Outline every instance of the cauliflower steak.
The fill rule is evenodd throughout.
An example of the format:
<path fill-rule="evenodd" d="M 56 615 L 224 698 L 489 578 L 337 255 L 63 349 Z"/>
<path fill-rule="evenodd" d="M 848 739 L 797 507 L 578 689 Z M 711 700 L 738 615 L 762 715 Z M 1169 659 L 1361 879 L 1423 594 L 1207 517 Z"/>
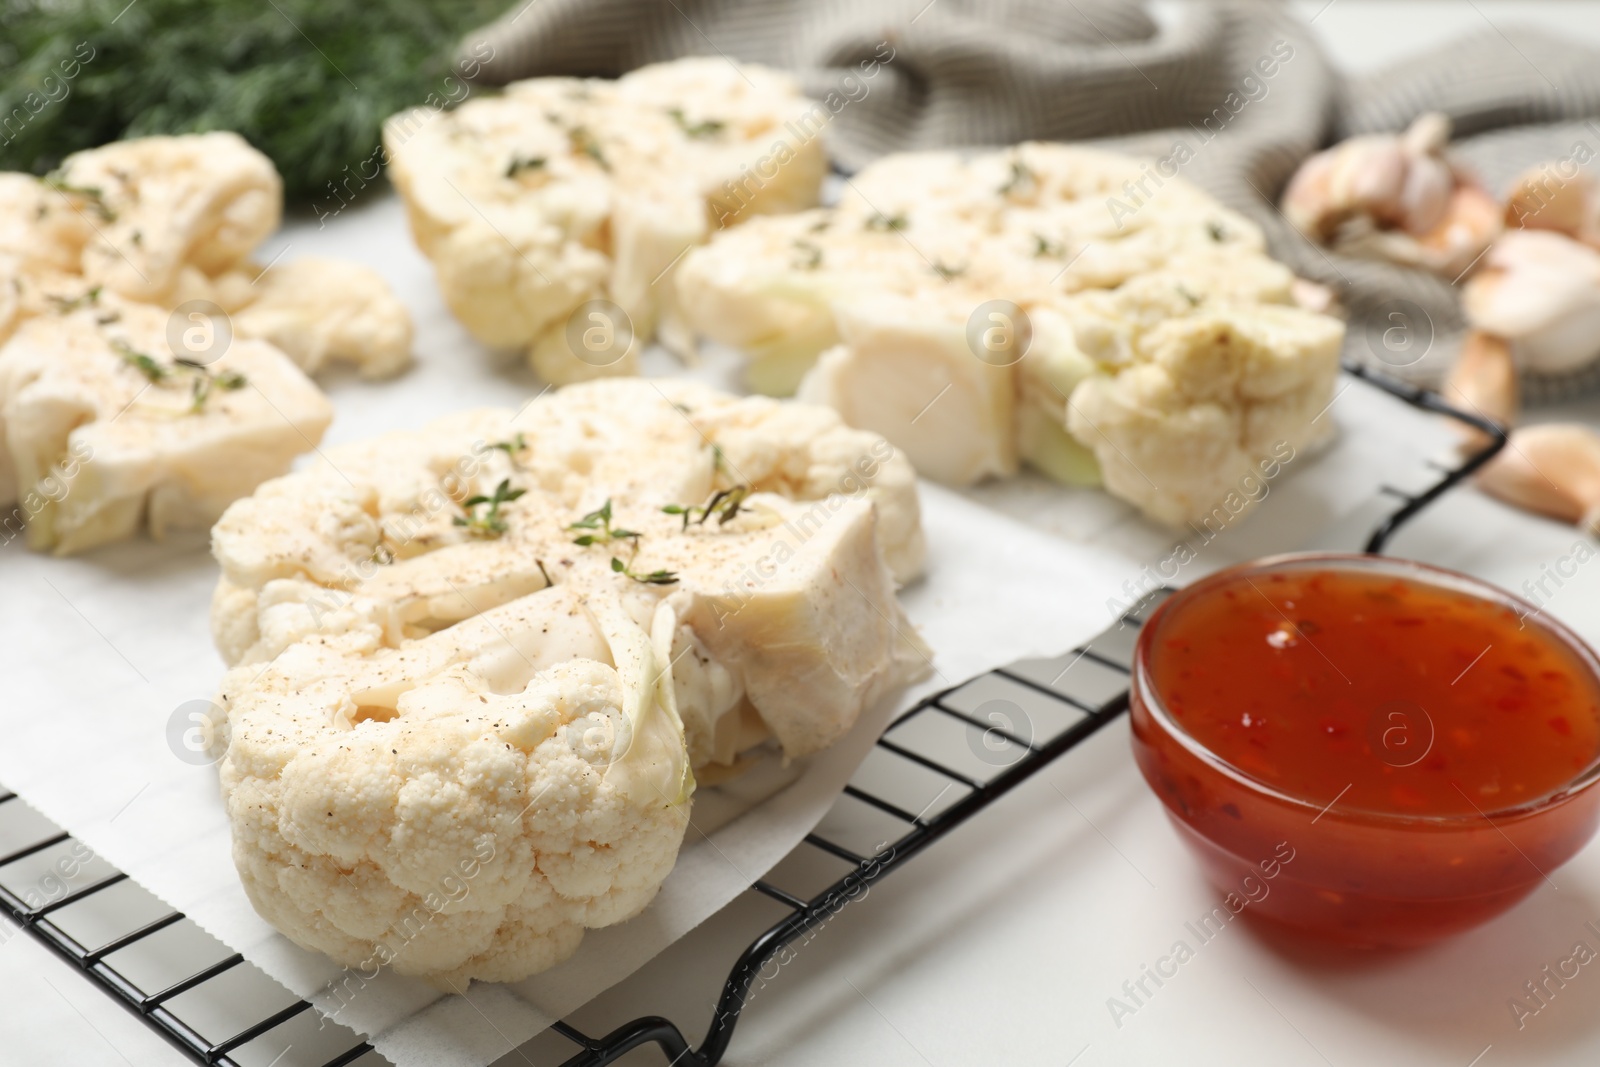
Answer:
<path fill-rule="evenodd" d="M 686 250 L 703 242 L 712 231 L 757 214 L 798 210 L 815 204 L 828 165 L 817 133 L 820 106 L 801 97 L 791 78 L 771 69 L 712 58 L 691 58 L 640 68 L 616 80 L 541 77 L 511 84 L 499 96 L 474 99 L 445 114 L 420 108 L 394 116 L 385 124 L 385 145 L 392 180 L 406 204 L 414 239 L 434 266 L 446 304 L 474 336 L 489 345 L 524 348 L 534 369 L 554 384 L 636 372 L 639 349 L 659 332 L 670 345 L 675 337 L 671 274 Z M 573 316 L 589 301 L 606 301 L 624 313 L 605 312 L 606 344 L 596 346 L 581 340 L 590 318 Z"/>
<path fill-rule="evenodd" d="M 691 330 L 744 352 L 753 387 L 834 407 L 849 424 L 881 433 L 906 452 L 921 473 L 955 486 L 1015 473 L 1024 462 L 1067 484 L 1102 485 L 1160 522 L 1176 525 L 1205 516 L 1237 479 L 1276 446 L 1313 447 L 1329 434 L 1315 419 L 1331 398 L 1343 330 L 1339 321 L 1297 305 L 1312 295 L 1285 267 L 1268 258 L 1259 228 L 1179 178 L 1160 178 L 1149 164 L 1087 147 L 1031 143 L 989 154 L 915 153 L 885 157 L 855 176 L 835 207 L 751 220 L 690 252 L 677 270 L 678 304 Z"/>
<path fill-rule="evenodd" d="M 50 314 L 27 319 L 0 351 L 0 467 L 14 471 L 13 498 L 25 516 L 28 545 L 65 555 L 130 536 L 145 528 L 158 539 L 170 528 L 206 529 L 235 500 L 263 481 L 286 472 L 294 458 L 321 438 L 333 415 L 330 403 L 287 357 L 265 341 L 239 340 L 211 364 L 199 365 L 162 358 L 168 316 L 158 309 L 100 293 L 88 300 L 82 292 Z"/>
<path fill-rule="evenodd" d="M 512 980 L 549 967 L 574 951 L 584 929 L 623 921 L 644 908 L 673 865 L 695 784 L 737 774 L 766 743 L 797 759 L 824 749 L 850 729 L 865 708 L 925 670 L 927 654 L 895 598 L 896 580 L 917 574 L 923 553 L 913 471 L 892 446 L 822 408 L 761 398 L 736 398 L 687 382 L 616 379 L 570 386 L 513 411 L 462 412 L 413 432 L 328 450 L 324 464 L 273 481 L 231 507 L 212 532 L 222 573 L 213 607 L 213 633 L 232 669 L 223 684 L 222 784 L 235 835 L 235 860 L 257 909 L 294 940 L 353 965 L 377 955 L 400 971 L 447 980 Z"/>
<path fill-rule="evenodd" d="M 228 504 L 286 469 L 295 455 L 314 448 L 332 417 L 328 402 L 304 377 L 331 361 L 351 362 L 367 377 L 391 376 L 410 362 L 410 316 L 379 275 L 361 265 L 310 257 L 260 268 L 248 256 L 279 226 L 282 184 L 270 161 L 233 132 L 121 141 L 73 154 L 49 177 L 0 172 L 0 504 L 7 541 L 25 529 L 33 547 L 72 553 L 147 529 L 158 538 L 169 526 L 208 526 Z"/>

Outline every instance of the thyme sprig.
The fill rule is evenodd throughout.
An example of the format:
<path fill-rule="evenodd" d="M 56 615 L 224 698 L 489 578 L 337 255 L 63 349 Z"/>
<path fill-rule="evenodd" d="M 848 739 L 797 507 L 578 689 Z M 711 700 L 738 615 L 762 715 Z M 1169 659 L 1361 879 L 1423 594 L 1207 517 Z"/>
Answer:
<path fill-rule="evenodd" d="M 1054 242 L 1040 234 L 1034 233 L 1035 248 L 1033 254 L 1035 258 L 1047 257 L 1056 258 L 1062 258 L 1065 254 L 1065 245 L 1060 242 Z"/>
<path fill-rule="evenodd" d="M 1036 181 L 1036 175 L 1021 159 L 1011 159 L 1010 164 L 1010 174 L 1008 178 L 996 191 L 1002 195 L 1008 196 L 1020 191 L 1025 184 L 1030 184 Z"/>
<path fill-rule="evenodd" d="M 71 299 L 53 294 L 46 294 L 46 299 L 54 305 L 59 313 L 64 315 L 81 307 L 97 304 L 102 290 L 102 286 L 96 285 L 79 296 Z"/>
<path fill-rule="evenodd" d="M 598 532 L 585 534 L 574 539 L 573 543 L 581 546 L 608 543 L 620 540 L 634 540 L 636 544 L 641 533 L 613 526 L 612 500 L 608 497 L 600 508 L 587 514 L 583 518 L 569 526 L 568 530 L 589 530 Z"/>
<path fill-rule="evenodd" d="M 823 261 L 823 249 L 814 242 L 798 239 L 792 242 L 795 249 L 805 257 L 797 261 L 794 265 L 797 269 L 815 270 L 821 266 Z"/>
<path fill-rule="evenodd" d="M 880 212 L 876 212 L 864 223 L 864 228 L 869 231 L 892 232 L 898 232 L 907 229 L 909 225 L 909 219 L 903 214 L 887 216 Z"/>
<path fill-rule="evenodd" d="M 520 155 L 514 155 L 510 161 L 504 173 L 504 178 L 513 179 L 524 171 L 545 169 L 547 162 L 546 157 L 540 156 L 525 157 Z"/>
<path fill-rule="evenodd" d="M 568 131 L 569 141 L 573 149 L 590 157 L 603 171 L 610 172 L 611 166 L 601 147 L 587 127 L 581 126 L 575 126 Z"/>
<path fill-rule="evenodd" d="M 493 443 L 489 445 L 489 450 L 502 450 L 510 457 L 514 459 L 516 455 L 527 449 L 528 445 L 523 432 L 518 432 L 508 440 Z"/>
<path fill-rule="evenodd" d="M 691 138 L 704 138 L 716 136 L 726 128 L 726 123 L 721 120 L 711 119 L 703 120 L 697 123 L 690 123 L 682 109 L 674 107 L 668 110 L 668 113 L 687 136 Z"/>
<path fill-rule="evenodd" d="M 105 222 L 115 222 L 117 215 L 105 204 L 103 191 L 99 187 L 75 185 L 66 180 L 64 173 L 58 169 L 44 176 L 41 180 L 46 187 L 60 193 L 82 196 L 87 200 L 89 208 L 93 211 Z"/>
<path fill-rule="evenodd" d="M 453 524 L 467 529 L 468 534 L 476 537 L 497 538 L 507 532 L 509 527 L 500 510 L 503 505 L 519 499 L 527 490 L 520 488 L 512 488 L 508 479 L 502 479 L 491 496 L 477 495 L 468 498 L 463 505 L 468 515 L 454 517 Z"/>
<path fill-rule="evenodd" d="M 612 556 L 610 565 L 613 572 L 623 574 L 635 581 L 644 584 L 665 585 L 674 584 L 679 581 L 676 572 L 660 569 L 644 574 L 637 573 L 632 569 L 631 560 L 626 563 L 618 557 Z"/>
<path fill-rule="evenodd" d="M 684 531 L 693 522 L 697 525 L 704 525 L 714 514 L 719 526 L 724 526 L 740 513 L 751 509 L 741 507 L 750 490 L 748 486 L 741 485 L 733 488 L 715 492 L 704 505 L 687 506 L 676 504 L 665 505 L 662 509 L 663 513 L 682 516 Z"/>
<path fill-rule="evenodd" d="M 183 376 L 189 376 L 191 384 L 191 398 L 190 413 L 201 413 L 214 388 L 232 392 L 242 388 L 249 383 L 244 375 L 233 371 L 212 372 L 205 364 L 181 358 L 176 358 L 171 366 L 163 365 L 153 357 L 135 349 L 124 340 L 119 338 L 111 340 L 111 346 L 127 364 L 138 370 L 154 385 Z"/>

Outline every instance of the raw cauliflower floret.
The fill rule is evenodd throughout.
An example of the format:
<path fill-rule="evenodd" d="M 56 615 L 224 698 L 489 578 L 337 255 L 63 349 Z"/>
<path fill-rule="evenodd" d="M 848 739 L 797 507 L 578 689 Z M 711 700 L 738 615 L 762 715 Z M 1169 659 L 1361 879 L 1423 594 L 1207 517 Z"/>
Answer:
<path fill-rule="evenodd" d="M 171 528 L 206 528 L 234 501 L 287 469 L 295 456 L 314 447 L 333 416 L 329 403 L 283 354 L 264 342 L 237 340 L 210 365 L 188 367 L 164 357 L 168 314 L 155 308 L 99 293 L 94 299 L 25 320 L 0 350 L 0 460 L 12 477 L 0 481 L 27 520 L 29 546 L 67 554 L 131 536 L 144 527 L 157 539 Z"/>
<path fill-rule="evenodd" d="M 671 274 L 686 250 L 704 241 L 712 230 L 761 212 L 792 210 L 814 204 L 827 166 L 818 137 L 806 134 L 808 105 L 787 74 L 698 57 L 640 69 L 618 80 L 545 78 L 513 83 L 499 97 L 475 99 L 444 115 L 421 108 L 394 116 L 384 126 L 391 176 L 404 200 L 414 237 L 434 265 L 446 303 L 472 333 L 487 344 L 523 347 L 536 370 L 556 384 L 637 372 L 637 350 L 661 329 L 671 333 L 674 314 Z M 588 301 L 614 302 L 627 316 L 600 325 L 606 343 L 589 345 L 590 317 L 573 315 Z"/>
<path fill-rule="evenodd" d="M 241 667 L 224 683 L 221 779 L 240 877 L 255 908 L 292 940 L 348 966 L 387 966 L 458 988 L 471 980 L 514 981 L 558 964 L 577 948 L 585 929 L 619 923 L 643 911 L 671 869 L 686 828 L 694 782 L 672 691 L 667 648 L 653 632 L 671 629 L 664 607 L 640 623 L 608 582 L 573 594 L 574 609 L 602 636 L 595 654 L 539 667 L 497 654 L 505 632 L 523 633 L 536 597 L 510 604 L 399 650 L 379 647 L 369 632 L 314 638 L 292 648 L 263 670 Z"/>
<path fill-rule="evenodd" d="M 242 335 L 269 341 L 292 358 L 305 373 L 314 374 L 329 360 L 354 364 L 364 378 L 385 378 L 402 371 L 411 360 L 412 327 L 408 312 L 377 273 L 359 264 L 308 256 L 270 269 L 257 279 L 253 296 L 233 317 L 233 325 Z"/>
<path fill-rule="evenodd" d="M 1078 443 L 1093 451 L 1108 489 L 1160 522 L 1175 525 L 1204 520 L 1267 458 L 1281 461 L 1322 443 L 1332 432 L 1331 421 L 1322 418 L 1332 395 L 1344 329 L 1339 321 L 1291 306 L 1201 306 L 1143 328 L 1134 326 L 1125 337 L 1102 336 L 1107 347 L 1089 350 L 1098 367 L 1071 392 L 1065 424 Z"/>

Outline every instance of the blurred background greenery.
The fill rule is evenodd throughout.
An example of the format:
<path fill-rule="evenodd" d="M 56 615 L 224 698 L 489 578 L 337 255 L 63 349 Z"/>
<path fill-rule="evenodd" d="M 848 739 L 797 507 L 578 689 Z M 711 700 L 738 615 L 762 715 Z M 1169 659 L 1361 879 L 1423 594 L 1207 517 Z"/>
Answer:
<path fill-rule="evenodd" d="M 430 96 L 457 101 L 465 91 L 451 63 L 461 35 L 505 11 L 507 0 L 387 0 L 381 3 L 326 0 L 0 0 L 0 169 L 46 173 L 71 152 L 123 137 L 224 129 L 237 131 L 276 162 L 290 200 L 308 200 L 378 144 L 381 121 L 402 107 L 422 103 Z"/>

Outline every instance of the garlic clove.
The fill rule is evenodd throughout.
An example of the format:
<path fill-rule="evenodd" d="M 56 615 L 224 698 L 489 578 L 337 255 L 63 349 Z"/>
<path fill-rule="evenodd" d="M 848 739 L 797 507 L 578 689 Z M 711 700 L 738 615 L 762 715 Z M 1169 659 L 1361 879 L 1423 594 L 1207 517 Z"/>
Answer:
<path fill-rule="evenodd" d="M 1469 269 L 1502 230 L 1500 205 L 1483 189 L 1473 184 L 1459 184 L 1450 193 L 1446 210 L 1436 225 L 1417 239 L 1422 264 L 1437 272 L 1454 277 Z"/>
<path fill-rule="evenodd" d="M 1485 492 L 1512 505 L 1569 523 L 1585 522 L 1600 514 L 1600 434 L 1588 427 L 1574 424 L 1548 424 L 1521 428 L 1513 432 L 1505 449 L 1477 475 L 1477 485 Z"/>
<path fill-rule="evenodd" d="M 1412 163 L 1408 169 L 1399 198 L 1400 225 L 1409 232 L 1419 235 L 1427 234 L 1444 222 L 1452 206 L 1452 193 L 1455 183 L 1455 177 L 1447 163 L 1435 158 L 1425 158 Z"/>
<path fill-rule="evenodd" d="M 1504 339 L 1478 331 L 1470 331 L 1441 392 L 1445 399 L 1459 409 L 1491 420 L 1508 429 L 1517 417 L 1519 402 L 1518 380 L 1509 345 Z M 1462 426 L 1463 451 L 1475 451 L 1488 443 L 1488 436 L 1475 428 Z"/>
<path fill-rule="evenodd" d="M 1600 228 L 1596 215 L 1600 207 L 1593 181 L 1586 174 L 1565 180 L 1551 173 L 1552 164 L 1547 163 L 1528 169 L 1516 179 L 1507 198 L 1504 219 L 1506 227 L 1555 231 L 1577 239 Z"/>
<path fill-rule="evenodd" d="M 1512 343 L 1514 358 L 1522 369 L 1545 373 L 1562 373 L 1584 367 L 1600 356 L 1600 252 L 1561 234 L 1545 230 L 1516 230 L 1505 233 L 1484 257 L 1484 265 L 1463 289 L 1463 309 L 1472 327 L 1501 336 Z"/>
<path fill-rule="evenodd" d="M 1387 138 L 1366 141 L 1358 140 L 1339 156 L 1329 188 L 1336 200 L 1348 203 L 1351 208 L 1364 212 L 1386 222 L 1396 220 L 1399 213 L 1398 205 L 1406 183 L 1408 160 L 1398 144 Z"/>

